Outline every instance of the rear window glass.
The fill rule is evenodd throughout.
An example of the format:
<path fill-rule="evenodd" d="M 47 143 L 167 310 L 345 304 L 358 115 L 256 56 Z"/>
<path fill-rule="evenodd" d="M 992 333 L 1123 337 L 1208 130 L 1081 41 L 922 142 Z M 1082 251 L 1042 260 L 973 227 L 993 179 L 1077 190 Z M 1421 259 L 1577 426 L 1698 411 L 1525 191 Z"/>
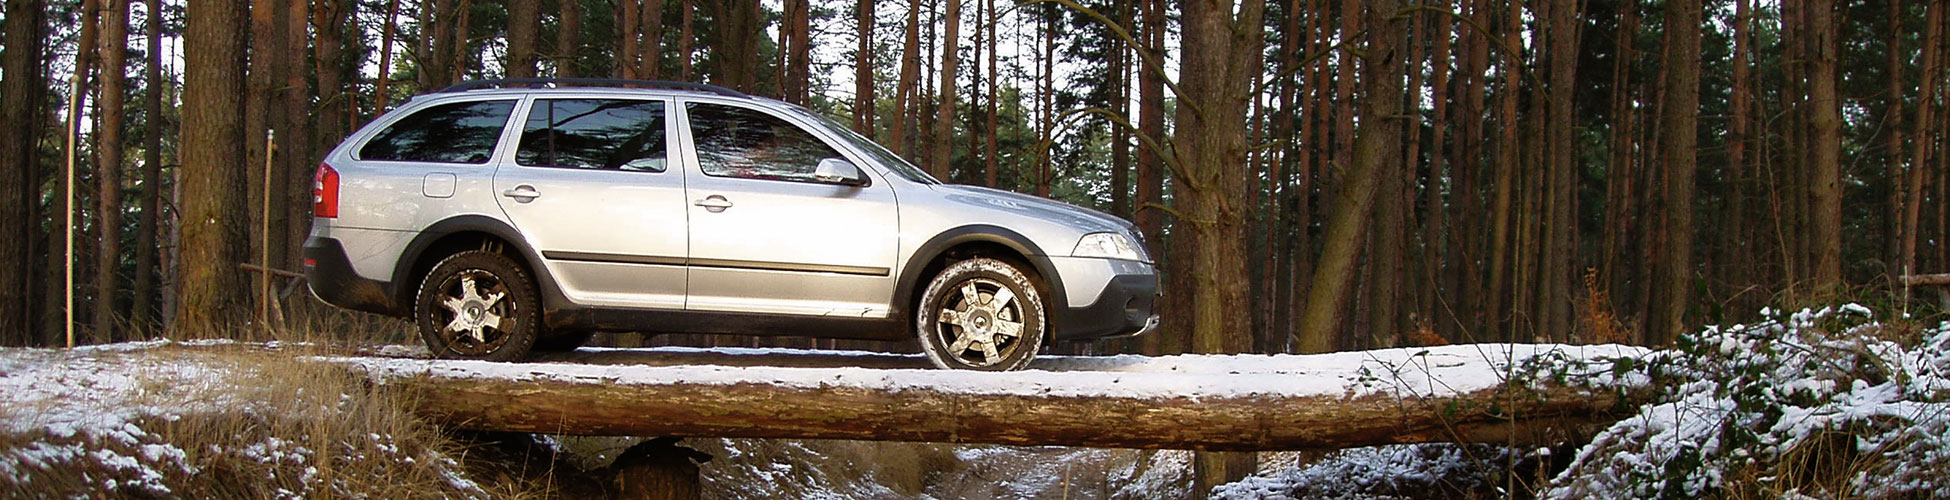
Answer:
<path fill-rule="evenodd" d="M 513 100 L 499 100 L 442 104 L 418 111 L 390 125 L 363 146 L 360 151 L 360 159 L 370 161 L 393 161 L 482 164 L 489 160 L 514 105 Z"/>
<path fill-rule="evenodd" d="M 517 154 L 517 162 L 522 165 L 658 172 L 666 171 L 666 132 L 664 102 L 657 101 L 585 99 L 551 100 L 536 100 L 526 121 Z"/>

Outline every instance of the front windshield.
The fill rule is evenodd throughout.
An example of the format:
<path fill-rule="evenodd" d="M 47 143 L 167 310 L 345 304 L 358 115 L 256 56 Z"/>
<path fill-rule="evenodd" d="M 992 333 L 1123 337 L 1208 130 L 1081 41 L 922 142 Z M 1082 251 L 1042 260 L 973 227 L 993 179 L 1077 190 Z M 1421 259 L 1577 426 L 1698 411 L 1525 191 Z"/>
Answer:
<path fill-rule="evenodd" d="M 896 174 L 910 181 L 926 184 L 940 184 L 941 182 L 874 141 L 859 134 L 847 127 L 842 126 L 826 117 L 810 111 L 794 107 L 793 111 L 810 118 L 847 142 L 856 150 L 865 153 L 878 163 L 885 166 Z"/>

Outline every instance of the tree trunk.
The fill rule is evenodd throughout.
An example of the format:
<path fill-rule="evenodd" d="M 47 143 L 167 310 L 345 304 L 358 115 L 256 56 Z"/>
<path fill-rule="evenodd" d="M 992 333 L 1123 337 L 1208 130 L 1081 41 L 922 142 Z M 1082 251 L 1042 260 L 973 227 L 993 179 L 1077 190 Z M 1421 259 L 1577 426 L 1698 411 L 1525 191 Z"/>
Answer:
<path fill-rule="evenodd" d="M 617 0 L 615 15 L 619 32 L 617 49 L 611 73 L 618 78 L 631 79 L 638 78 L 641 35 L 640 23 L 641 17 L 639 12 L 643 0 Z"/>
<path fill-rule="evenodd" d="M 989 97 L 986 102 L 986 134 L 984 148 L 985 186 L 994 188 L 998 185 L 999 147 L 999 111 L 998 102 L 1001 95 L 998 89 L 997 26 L 999 22 L 995 8 L 995 0 L 985 0 L 984 7 L 988 21 L 986 26 L 987 36 L 987 93 Z"/>
<path fill-rule="evenodd" d="M 638 77 L 651 80 L 658 80 L 662 78 L 661 73 L 663 49 L 662 42 L 665 30 L 664 21 L 664 0 L 646 0 L 641 7 L 640 37 L 641 41 L 638 45 Z"/>
<path fill-rule="evenodd" d="M 456 4 L 466 0 L 422 0 L 421 7 L 431 18 L 431 29 L 422 32 L 422 43 L 428 50 L 422 58 L 424 65 L 419 71 L 420 86 L 423 91 L 437 90 L 455 83 L 451 77 L 455 72 L 456 56 L 460 51 L 457 47 L 456 22 L 459 16 L 459 10 Z"/>
<path fill-rule="evenodd" d="M 1931 132 L 1944 133 L 1943 129 L 1931 131 L 1930 125 L 1934 123 L 1931 114 L 1938 91 L 1938 82 L 1944 67 L 1942 50 L 1944 14 L 1942 2 L 1930 2 L 1927 12 L 1921 68 L 1920 92 L 1913 129 L 1910 162 L 1901 227 L 1903 234 L 1900 259 L 1903 275 L 1917 272 L 1917 243 L 1921 225 L 1924 185 L 1927 180 L 1925 173 L 1931 157 Z M 1939 199 L 1937 203 L 1946 203 Z"/>
<path fill-rule="evenodd" d="M 173 338 L 204 338 L 225 336 L 235 320 L 252 314 L 241 293 L 247 282 L 235 265 L 245 259 L 249 241 L 244 231 L 244 141 L 239 96 L 243 95 L 245 9 L 237 0 L 194 0 L 189 4 L 185 77 L 182 136 L 182 215 L 180 258 L 180 290 L 172 333 Z"/>
<path fill-rule="evenodd" d="M 919 76 L 919 32 L 921 4 L 919 0 L 910 0 L 903 41 L 901 67 L 897 83 L 897 94 L 895 98 L 889 142 L 903 156 L 911 160 L 915 158 L 916 152 L 909 135 L 909 120 L 910 108 L 915 102 L 915 89 Z"/>
<path fill-rule="evenodd" d="M 810 105 L 810 65 L 810 30 L 809 26 L 810 8 L 808 0 L 786 0 L 780 30 L 781 36 L 791 43 L 781 43 L 779 49 L 786 62 L 780 69 L 782 80 L 780 85 L 782 97 L 786 101 L 804 105 Z"/>
<path fill-rule="evenodd" d="M 1812 169 L 1808 181 L 1811 188 L 1811 208 L 1809 234 L 1812 244 L 1813 284 L 1817 297 L 1828 298 L 1840 292 L 1841 283 L 1841 137 L 1840 102 L 1838 90 L 1839 25 L 1833 18 L 1835 0 L 1812 0 L 1806 4 L 1809 22 L 1810 64 L 1809 72 L 1811 116 L 1810 120 Z M 1698 47 L 1696 39 L 1687 47 Z"/>
<path fill-rule="evenodd" d="M 1906 51 L 1902 44 L 1904 36 L 1903 23 L 1904 0 L 1888 0 L 1883 7 L 1886 11 L 1885 68 L 1883 98 L 1880 103 L 1878 133 L 1883 140 L 1883 155 L 1884 177 L 1889 186 L 1885 198 L 1883 228 L 1884 243 L 1882 257 L 1889 283 L 1904 272 L 1902 256 L 1902 222 L 1904 218 L 1903 202 L 1905 194 L 1903 168 L 1905 155 L 1904 140 L 1904 104 L 1906 95 L 1903 74 L 1904 66 L 1915 53 Z"/>
<path fill-rule="evenodd" d="M 1163 195 L 1166 173 L 1163 158 L 1168 153 L 1146 147 L 1138 149 L 1136 157 L 1137 182 L 1135 216 L 1139 231 L 1155 251 L 1168 244 L 1164 258 L 1157 259 L 1167 287 L 1179 278 L 1175 250 L 1179 236 L 1175 234 L 1169 242 L 1164 236 L 1165 216 Z M 1164 116 L 1164 75 L 1161 67 L 1148 66 L 1138 73 L 1139 113 L 1138 134 L 1149 138 L 1161 148 L 1165 137 Z M 1168 23 L 1162 0 L 1140 0 L 1140 32 L 1137 50 L 1143 59 L 1156 61 L 1163 57 Z M 1153 355 L 1161 354 L 1171 350 L 1169 338 L 1183 330 L 1169 329 L 1141 339 L 1143 353 Z M 1160 314 L 1170 314 L 1183 310 L 1173 305 L 1182 292 L 1167 288 L 1163 292 L 1167 298 Z M 1167 327 L 1178 321 L 1166 316 Z"/>
<path fill-rule="evenodd" d="M 693 81 L 693 63 L 694 55 L 693 50 L 694 28 L 693 24 L 695 13 L 694 0 L 680 0 L 680 31 L 678 55 L 681 77 L 683 81 Z"/>
<path fill-rule="evenodd" d="M 711 52 L 715 61 L 718 74 L 713 82 L 748 94 L 756 92 L 759 55 L 758 42 L 764 31 L 765 21 L 762 17 L 757 0 L 733 0 L 718 5 L 716 39 Z"/>
<path fill-rule="evenodd" d="M 936 109 L 931 160 L 928 170 L 937 178 L 950 180 L 957 92 L 957 78 L 960 17 L 960 1 L 950 1 L 945 3 L 941 52 L 939 99 Z"/>
<path fill-rule="evenodd" d="M 5 47 L 0 49 L 0 63 L 7 78 L 0 80 L 0 122 L 18 128 L 10 133 L 0 134 L 0 345 L 17 346 L 33 344 L 32 327 L 34 316 L 32 293 L 35 270 L 32 245 L 39 226 L 34 215 L 40 192 L 30 181 L 40 168 L 37 140 L 41 131 L 29 125 L 36 122 L 41 110 L 41 93 L 45 87 L 41 80 L 44 2 L 39 0 L 6 0 L 5 5 Z"/>
<path fill-rule="evenodd" d="M 1545 215 L 1543 261 L 1539 277 L 1538 309 L 1543 319 L 1538 325 L 1540 332 L 1555 341 L 1571 342 L 1573 284 L 1577 275 L 1574 264 L 1579 247 L 1577 243 L 1578 225 L 1575 217 L 1576 181 L 1579 176 L 1574 132 L 1579 126 L 1574 107 L 1576 88 L 1576 64 L 1580 48 L 1579 31 L 1582 15 L 1579 3 L 1572 2 L 1549 3 L 1550 23 L 1549 42 L 1550 71 L 1549 120 L 1552 125 L 1548 128 L 1549 156 L 1547 196 L 1550 211 Z"/>
<path fill-rule="evenodd" d="M 392 60 L 397 28 L 397 20 L 400 0 L 388 0 L 386 14 L 382 26 L 380 58 L 374 92 L 375 103 L 374 108 L 375 115 L 385 112 L 389 103 L 389 88 L 393 67 Z"/>
<path fill-rule="evenodd" d="M 873 73 L 875 58 L 873 39 L 875 25 L 874 0 L 856 0 L 857 47 L 855 57 L 855 71 L 854 75 L 855 95 L 853 106 L 853 130 L 866 137 L 871 138 L 875 137 L 875 123 L 876 109 L 874 73 Z"/>
<path fill-rule="evenodd" d="M 1692 295 L 1694 222 L 1693 209 L 1699 91 L 1701 19 L 1703 10 L 1698 0 L 1677 0 L 1668 4 L 1666 23 L 1668 30 L 1666 57 L 1666 98 L 1664 102 L 1661 127 L 1666 182 L 1664 186 L 1665 210 L 1664 228 L 1667 236 L 1659 262 L 1663 269 L 1656 272 L 1659 278 L 1653 328 L 1648 334 L 1648 343 L 1659 346 L 1668 343 L 1687 327 L 1685 312 L 1691 308 Z"/>
<path fill-rule="evenodd" d="M 345 115 L 350 95 L 345 92 L 343 76 L 343 58 L 346 41 L 343 33 L 353 4 L 327 0 L 313 0 L 312 5 L 312 20 L 315 37 L 315 58 L 318 102 L 316 135 L 313 143 L 317 151 L 325 151 L 336 146 L 340 139 L 347 133 Z M 464 62 L 456 61 L 456 65 L 465 66 Z"/>
<path fill-rule="evenodd" d="M 97 169 L 97 214 L 100 231 L 95 273 L 96 303 L 93 323 L 96 338 L 114 342 L 123 338 L 117 334 L 119 318 L 125 311 L 117 305 L 121 291 L 118 281 L 120 257 L 122 187 L 121 174 L 124 168 L 123 119 L 125 108 L 127 31 L 129 10 L 127 0 L 105 0 L 102 49 L 102 98 L 101 137 L 97 142 L 100 152 L 101 161 Z"/>
<path fill-rule="evenodd" d="M 82 231 L 79 221 L 67 218 L 76 210 L 73 189 L 68 183 L 80 181 L 76 175 L 69 175 L 65 169 L 58 169 L 51 183 L 49 226 L 46 271 L 47 282 L 41 333 L 47 345 L 63 344 L 68 321 L 74 320 L 66 313 L 78 305 L 79 298 L 71 301 L 70 296 L 79 291 L 74 289 L 68 274 L 70 267 L 79 265 L 76 256 L 69 253 L 70 245 L 64 244 L 65 230 Z M 80 131 L 76 120 L 81 119 L 80 110 L 86 110 L 90 73 L 97 55 L 99 5 L 98 0 L 84 0 L 81 5 L 81 25 L 72 86 L 69 90 L 67 107 L 61 119 L 63 126 L 61 143 L 66 144 L 71 156 L 78 156 L 76 145 Z"/>
<path fill-rule="evenodd" d="M 1429 172 L 1424 190 L 1427 215 L 1424 220 L 1423 235 L 1425 251 L 1422 263 L 1425 280 L 1423 284 L 1422 315 L 1435 332 L 1451 332 L 1456 320 L 1442 305 L 1450 296 L 1445 293 L 1456 289 L 1454 283 L 1446 279 L 1443 263 L 1455 257 L 1448 254 L 1446 227 L 1450 204 L 1444 201 L 1443 190 L 1447 160 L 1452 149 L 1444 148 L 1449 123 L 1454 118 L 1449 115 L 1448 98 L 1449 70 L 1453 21 L 1446 17 L 1437 17 L 1428 33 L 1434 37 L 1434 52 L 1431 59 L 1432 99 L 1431 147 L 1429 153 Z M 1448 0 L 1437 0 L 1434 6 L 1439 9 L 1449 9 Z"/>
<path fill-rule="evenodd" d="M 510 78 L 531 78 L 536 76 L 536 66 L 535 55 L 537 51 L 540 11 L 540 0 L 507 0 L 506 57 L 504 74 Z"/>
<path fill-rule="evenodd" d="M 582 48 L 581 39 L 581 29 L 582 8 L 580 0 L 558 0 L 558 29 L 554 48 L 555 52 L 555 76 L 559 78 L 573 78 L 579 76 L 578 68 Z"/>
<path fill-rule="evenodd" d="M 321 160 L 312 153 L 310 111 L 313 101 L 308 86 L 306 59 L 308 37 L 306 27 L 309 14 L 307 0 L 287 0 L 281 10 L 285 17 L 284 42 L 281 47 L 283 67 L 280 71 L 286 80 L 279 98 L 283 100 L 278 148 L 284 180 L 286 231 L 285 250 L 301 249 L 309 232 L 312 210 L 312 190 L 316 169 Z M 302 251 L 287 251 L 284 260 L 287 269 L 299 269 L 302 262 Z"/>

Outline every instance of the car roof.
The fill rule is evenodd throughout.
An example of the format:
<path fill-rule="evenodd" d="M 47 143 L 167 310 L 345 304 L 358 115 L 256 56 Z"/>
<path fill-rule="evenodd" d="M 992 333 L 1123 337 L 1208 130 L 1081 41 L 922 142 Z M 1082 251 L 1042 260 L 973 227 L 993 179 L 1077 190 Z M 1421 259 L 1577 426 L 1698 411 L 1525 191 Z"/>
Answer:
<path fill-rule="evenodd" d="M 509 78 L 465 81 L 440 90 L 435 93 L 449 93 L 493 89 L 535 90 L 577 88 L 595 88 L 673 90 L 701 92 L 727 97 L 747 98 L 752 97 L 741 92 L 714 85 L 691 82 L 597 78 Z"/>

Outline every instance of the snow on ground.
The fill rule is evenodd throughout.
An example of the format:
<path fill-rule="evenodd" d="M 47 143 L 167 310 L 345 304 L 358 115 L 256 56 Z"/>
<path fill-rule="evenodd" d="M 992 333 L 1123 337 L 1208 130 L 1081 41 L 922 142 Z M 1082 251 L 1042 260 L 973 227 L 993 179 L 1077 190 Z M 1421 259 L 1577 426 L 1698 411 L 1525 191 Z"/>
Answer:
<path fill-rule="evenodd" d="M 1644 348 L 1614 345 L 1584 346 L 1549 344 L 1479 344 L 1306 355 L 1221 355 L 1058 357 L 1036 363 L 1031 370 L 1002 373 L 929 369 L 815 368 L 761 366 L 678 366 L 594 365 L 570 363 L 503 363 L 468 361 L 354 357 L 323 357 L 327 361 L 360 366 L 379 378 L 422 376 L 464 379 L 496 379 L 522 381 L 599 381 L 611 384 L 764 384 L 798 388 L 850 388 L 891 391 L 918 389 L 959 394 L 1042 396 L 1054 397 L 1204 398 L 1344 396 L 1351 397 L 1381 394 L 1403 397 L 1451 396 L 1493 388 L 1516 374 L 1542 366 L 1609 367 L 1612 360 L 1644 356 Z M 1642 385 L 1644 378 L 1612 379 L 1610 369 L 1597 369 L 1589 381 L 1598 386 Z M 720 348 L 710 351 L 730 356 L 787 355 L 806 351 Z"/>
<path fill-rule="evenodd" d="M 116 473 L 100 478 L 102 490 L 163 495 L 170 492 L 161 481 L 163 473 L 195 473 L 195 468 L 185 460 L 185 451 L 165 442 L 137 424 L 144 419 L 170 420 L 185 413 L 231 403 L 218 388 L 230 384 L 232 374 L 223 366 L 162 357 L 131 354 L 159 347 L 162 342 L 141 342 L 61 350 L 47 349 L 0 349 L 0 432 L 16 436 L 43 436 L 47 438 L 0 449 L 0 477 L 23 478 L 28 467 L 42 469 L 60 464 L 84 461 L 105 465 Z M 121 446 L 88 446 L 87 443 L 113 443 Z"/>
<path fill-rule="evenodd" d="M 215 352 L 277 347 L 220 341 L 148 341 L 62 349 L 0 348 L 0 496 L 165 497 L 208 495 L 208 483 L 191 487 L 202 494 L 174 491 L 190 477 L 210 473 L 206 468 L 234 468 L 238 463 L 218 460 L 219 456 L 235 456 L 271 477 L 260 478 L 273 490 L 257 492 L 281 498 L 346 495 L 346 480 L 322 477 L 320 467 L 333 467 L 337 450 L 324 449 L 309 436 L 267 436 L 254 443 L 248 436 L 232 436 L 225 450 L 215 443 L 185 443 L 175 434 L 209 421 L 239 415 L 278 415 L 291 409 L 254 397 L 249 389 L 262 370 Z M 448 488 L 465 496 L 482 496 L 481 488 L 456 473 L 459 464 L 436 453 L 394 447 L 391 435 L 369 434 L 370 443 L 335 443 L 360 461 L 376 450 L 373 460 L 434 461 L 427 466 L 445 477 Z M 350 396 L 337 393 L 341 408 Z M 234 476 L 240 470 L 221 470 Z M 231 493 L 254 491 L 244 487 Z"/>

